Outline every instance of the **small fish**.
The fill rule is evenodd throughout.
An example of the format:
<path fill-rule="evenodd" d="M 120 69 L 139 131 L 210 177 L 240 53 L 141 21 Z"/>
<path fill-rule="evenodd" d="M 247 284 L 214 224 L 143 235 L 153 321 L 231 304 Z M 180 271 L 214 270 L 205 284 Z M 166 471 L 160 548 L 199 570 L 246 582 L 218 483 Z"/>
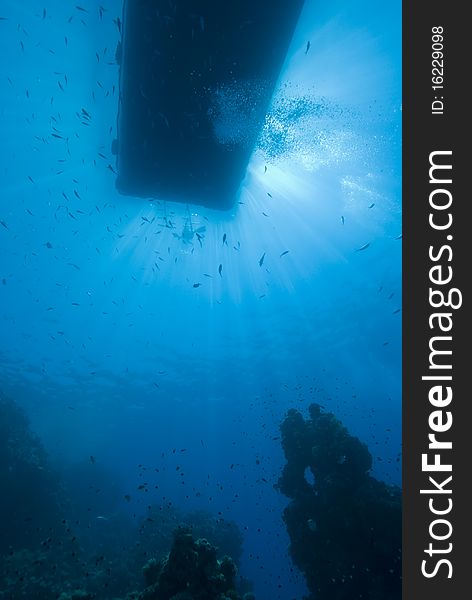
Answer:
<path fill-rule="evenodd" d="M 221 278 L 222 276 L 222 272 L 223 266 L 221 263 L 218 268 L 218 272 L 220 276 Z"/>
<path fill-rule="evenodd" d="M 86 9 L 80 6 L 78 6 L 74 7 L 79 11 L 84 12 L 89 12 Z"/>
<path fill-rule="evenodd" d="M 369 205 L 368 208 L 371 209 L 375 206 L 375 203 L 373 203 Z"/>
<path fill-rule="evenodd" d="M 90 462 L 93 464 L 97 463 L 96 462 L 96 458 L 92 455 L 90 455 Z"/>
<path fill-rule="evenodd" d="M 280 258 L 288 254 L 289 252 L 289 250 L 287 250 L 285 251 L 280 254 Z"/>
<path fill-rule="evenodd" d="M 197 288 L 201 286 L 203 284 L 199 283 L 194 283 L 193 286 L 193 288 Z"/>
<path fill-rule="evenodd" d="M 126 494 L 125 493 L 124 498 L 127 502 L 130 502 L 131 500 L 131 496 L 130 494 Z"/>
<path fill-rule="evenodd" d="M 370 243 L 367 243 L 365 244 L 359 248 L 356 249 L 356 252 L 358 252 L 362 251 L 366 249 L 370 246 Z"/>
<path fill-rule="evenodd" d="M 225 245 L 225 244 L 228 245 L 227 242 L 227 235 L 226 232 L 223 236 L 223 239 L 222 244 Z"/>
<path fill-rule="evenodd" d="M 402 239 L 402 234 L 400 234 L 393 239 L 397 240 Z"/>
<path fill-rule="evenodd" d="M 9 229 L 5 221 L 4 220 L 0 220 L 0 224 L 5 228 L 8 230 Z"/>
<path fill-rule="evenodd" d="M 267 196 L 271 198 L 273 198 L 273 196 L 268 192 L 267 191 Z"/>
<path fill-rule="evenodd" d="M 307 525 L 309 530 L 314 533 L 317 531 L 317 525 L 315 520 L 310 518 L 309 520 L 308 518 Z"/>
<path fill-rule="evenodd" d="M 268 168 L 267 169 L 267 165 L 265 165 L 264 169 L 264 173 L 266 173 Z"/>
<path fill-rule="evenodd" d="M 311 42 L 309 41 L 307 41 L 305 53 L 306 56 L 308 52 L 309 51 L 311 46 Z"/>
<path fill-rule="evenodd" d="M 345 224 L 345 220 L 344 216 L 341 216 L 341 221 L 343 225 Z"/>
<path fill-rule="evenodd" d="M 263 253 L 263 254 L 259 260 L 259 266 L 262 267 L 262 265 L 263 265 L 266 253 Z"/>
<path fill-rule="evenodd" d="M 52 244 L 48 241 L 48 243 L 47 241 L 45 245 L 48 249 L 52 249 L 53 248 Z"/>

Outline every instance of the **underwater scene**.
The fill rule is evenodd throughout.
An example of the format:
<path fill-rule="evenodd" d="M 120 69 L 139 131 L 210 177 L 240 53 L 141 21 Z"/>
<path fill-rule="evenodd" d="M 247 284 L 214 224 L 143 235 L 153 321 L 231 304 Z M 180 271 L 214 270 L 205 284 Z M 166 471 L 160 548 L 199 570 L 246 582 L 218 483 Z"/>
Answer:
<path fill-rule="evenodd" d="M 401 271 L 402 249 L 401 174 L 401 3 L 366 0 L 235 2 L 236 8 L 259 14 L 240 22 L 248 30 L 231 38 L 250 68 L 271 68 L 270 83 L 236 77 L 204 88 L 210 103 L 198 118 L 184 109 L 180 95 L 162 98 L 168 82 L 164 76 L 155 84 L 170 116 L 157 109 L 149 87 L 134 83 L 128 106 L 138 120 L 137 102 L 154 107 L 156 123 L 141 123 L 139 148 L 123 143 L 139 130 L 124 111 L 124 65 L 132 43 L 126 40 L 126 5 L 151 10 L 170 41 L 182 13 L 190 24 L 191 37 L 214 61 L 205 63 L 208 77 L 225 58 L 211 40 L 218 28 L 212 17 L 224 4 L 207 0 L 55 0 L 0 0 L 0 600 L 398 600 L 401 596 Z M 153 149 L 173 159 L 153 164 L 148 188 L 135 174 Z M 262 62 L 282 38 L 271 33 L 286 25 L 287 46 L 280 45 L 277 66 Z M 199 55 L 178 41 L 180 68 Z M 268 14 L 298 4 L 292 22 Z M 215 193 L 223 207 L 201 200 L 200 191 Z M 162 196 L 148 191 L 166 177 L 170 182 Z M 221 197 L 231 169 L 235 192 Z M 119 182 L 128 163 L 135 169 L 121 188 Z M 164 61 L 158 45 L 154 59 Z"/>

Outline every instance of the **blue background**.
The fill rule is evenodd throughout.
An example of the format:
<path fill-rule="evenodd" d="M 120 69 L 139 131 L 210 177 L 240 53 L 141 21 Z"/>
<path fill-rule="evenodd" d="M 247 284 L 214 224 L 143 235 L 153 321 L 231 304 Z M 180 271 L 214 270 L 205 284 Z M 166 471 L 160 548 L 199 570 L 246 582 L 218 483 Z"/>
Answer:
<path fill-rule="evenodd" d="M 0 78 L 0 387 L 25 407 L 54 464 L 64 467 L 92 456 L 115 473 L 120 495 L 110 510 L 143 514 L 146 504 L 166 498 L 184 509 L 202 507 L 236 520 L 246 536 L 242 573 L 254 581 L 258 598 L 287 598 L 304 590 L 301 576 L 291 572 L 287 552 L 288 541 L 281 516 L 286 500 L 273 488 L 283 465 L 278 426 L 289 406 L 304 412 L 314 400 L 331 410 L 368 445 L 374 457 L 374 476 L 400 484 L 401 396 L 401 287 L 401 9 L 400 2 L 307 1 L 283 69 L 278 89 L 233 212 L 220 213 L 185 205 L 120 196 L 115 192 L 111 143 L 116 134 L 118 70 L 113 58 L 119 34 L 113 19 L 121 15 L 121 3 L 104 0 L 102 21 L 95 3 L 83 0 L 87 13 L 75 10 L 75 2 L 0 1 Z M 139 463 L 161 469 L 154 477 L 160 490 L 139 495 Z M 82 125 L 82 108 L 90 115 L 89 125 Z M 121 498 L 131 492 L 132 507 Z"/>

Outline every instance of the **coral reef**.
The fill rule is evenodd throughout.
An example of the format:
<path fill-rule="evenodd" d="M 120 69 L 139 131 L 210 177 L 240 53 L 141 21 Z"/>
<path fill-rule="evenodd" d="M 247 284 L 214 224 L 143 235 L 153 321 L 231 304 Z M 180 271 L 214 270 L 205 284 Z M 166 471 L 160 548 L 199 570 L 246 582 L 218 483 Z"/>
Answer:
<path fill-rule="evenodd" d="M 201 510 L 186 512 L 171 504 L 149 506 L 146 517 L 142 518 L 139 524 L 140 546 L 139 563 L 144 557 L 144 551 L 147 556 L 163 557 L 169 550 L 173 542 L 174 531 L 179 526 L 185 526 L 191 529 L 194 537 L 207 539 L 211 544 L 217 548 L 218 556 L 230 555 L 237 566 L 239 564 L 243 549 L 243 537 L 236 523 L 225 519 L 216 519 L 211 513 Z"/>
<path fill-rule="evenodd" d="M 0 497 L 0 512 L 2 516 L 0 528 L 0 554 L 19 548 L 30 548 L 54 535 L 62 509 L 61 505 L 63 501 L 62 492 L 57 480 L 57 476 L 49 467 L 46 454 L 39 440 L 30 432 L 28 420 L 23 410 L 12 401 L 0 395 L 0 479 L 2 483 L 2 493 Z"/>
<path fill-rule="evenodd" d="M 195 539 L 192 534 L 191 529 L 186 527 L 180 527 L 175 530 L 172 547 L 167 557 L 161 563 L 152 558 L 142 570 L 148 586 L 142 593 L 133 597 L 140 600 L 241 600 L 235 589 L 236 566 L 232 559 L 227 556 L 217 559 L 217 549 L 204 539 Z"/>
<path fill-rule="evenodd" d="M 71 592 L 64 592 L 59 596 L 58 600 L 93 600 L 94 596 L 80 589 L 78 589 Z"/>
<path fill-rule="evenodd" d="M 162 506 L 150 505 L 146 516 L 136 523 L 133 515 L 118 511 L 116 476 L 92 460 L 69 468 L 66 476 L 51 469 L 41 442 L 30 431 L 28 421 L 22 409 L 12 401 L 0 397 L 0 475 L 2 479 L 0 541 L 0 600 L 118 600 L 125 597 L 139 599 L 240 600 L 234 588 L 248 583 L 235 574 L 242 551 L 242 536 L 235 522 L 219 519 L 204 511 L 184 512 L 170 504 Z M 186 524 L 174 535 L 177 525 Z M 227 558 L 225 554 L 234 555 L 234 560 Z"/>
<path fill-rule="evenodd" d="M 372 458 L 365 444 L 349 434 L 346 428 L 330 413 L 325 413 L 317 403 L 309 407 L 309 418 L 305 420 L 297 410 L 291 408 L 281 426 L 282 444 L 287 462 L 278 483 L 279 490 L 291 499 L 284 512 L 284 518 L 291 542 L 290 551 L 294 564 L 304 573 L 310 593 L 309 599 L 324 600 L 398 600 L 401 596 L 401 493 L 399 488 L 378 481 L 369 474 L 372 464 Z"/>

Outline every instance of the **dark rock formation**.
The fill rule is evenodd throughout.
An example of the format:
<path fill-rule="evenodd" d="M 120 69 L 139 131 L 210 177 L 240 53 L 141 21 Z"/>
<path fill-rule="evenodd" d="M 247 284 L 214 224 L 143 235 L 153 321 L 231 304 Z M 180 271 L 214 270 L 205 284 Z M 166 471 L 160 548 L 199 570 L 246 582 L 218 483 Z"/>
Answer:
<path fill-rule="evenodd" d="M 217 548 L 218 558 L 224 555 L 229 555 L 238 566 L 243 550 L 243 537 L 237 525 L 234 521 L 219 519 L 207 511 L 200 510 L 185 512 L 173 505 L 153 505 L 149 506 L 147 515 L 140 520 L 139 531 L 140 540 L 136 555 L 137 563 L 142 564 L 144 554 L 158 558 L 164 557 L 169 551 L 173 542 L 175 529 L 179 526 L 189 527 L 195 539 L 204 538 Z"/>
<path fill-rule="evenodd" d="M 305 575 L 310 594 L 310 600 L 398 600 L 401 596 L 401 493 L 399 488 L 387 485 L 368 475 L 372 465 L 372 458 L 365 444 L 349 434 L 346 428 L 330 413 L 323 413 L 319 405 L 313 404 L 309 408 L 310 418 L 306 420 L 297 410 L 291 409 L 281 426 L 283 447 L 287 461 L 278 483 L 281 492 L 292 499 L 284 512 L 284 518 L 291 541 L 290 550 L 293 562 Z"/>
<path fill-rule="evenodd" d="M 153 559 L 147 563 L 143 571 L 146 581 L 149 585 L 146 590 L 136 597 L 140 600 L 241 600 L 235 589 L 236 567 L 232 559 L 226 556 L 221 559 L 217 559 L 217 549 L 204 539 L 195 540 L 189 528 L 181 527 L 174 532 L 174 539 L 172 547 L 167 557 L 160 563 Z"/>
<path fill-rule="evenodd" d="M 30 431 L 28 419 L 22 409 L 12 401 L 0 395 L 0 480 L 2 484 L 2 494 L 0 494 L 0 512 L 2 516 L 0 528 L 0 554 L 19 548 L 32 548 L 52 537 L 57 529 L 61 513 L 62 491 L 57 480 L 57 474 L 53 472 L 49 466 L 46 454 L 41 443 Z"/>

